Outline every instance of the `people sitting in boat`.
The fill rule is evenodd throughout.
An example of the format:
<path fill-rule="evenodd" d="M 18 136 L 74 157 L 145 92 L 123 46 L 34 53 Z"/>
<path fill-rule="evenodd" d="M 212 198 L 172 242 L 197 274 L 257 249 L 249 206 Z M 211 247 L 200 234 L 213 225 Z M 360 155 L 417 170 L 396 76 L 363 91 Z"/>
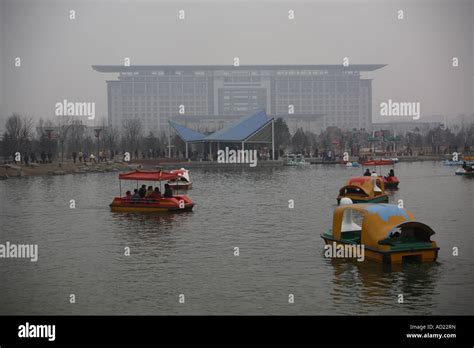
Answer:
<path fill-rule="evenodd" d="M 140 197 L 140 198 L 144 198 L 145 197 L 147 192 L 146 185 L 142 185 L 138 192 L 138 193 Z"/>
<path fill-rule="evenodd" d="M 149 196 L 146 197 L 150 199 L 150 200 L 155 201 L 159 200 L 161 197 L 161 193 L 159 187 L 155 187 L 155 188 Z"/>
<path fill-rule="evenodd" d="M 148 186 L 148 188 L 145 196 L 148 198 L 149 197 L 153 194 L 154 190 L 153 191 L 153 186 Z"/>
<path fill-rule="evenodd" d="M 467 169 L 467 165 L 466 161 L 463 161 L 463 163 L 462 168 L 466 170 Z"/>
<path fill-rule="evenodd" d="M 394 169 L 390 169 L 389 174 L 388 172 L 388 177 L 394 177 L 395 176 L 394 171 Z"/>
<path fill-rule="evenodd" d="M 362 175 L 367 176 L 371 176 L 371 173 L 369 169 L 367 168 L 364 174 Z"/>
<path fill-rule="evenodd" d="M 135 201 L 136 202 L 140 200 L 141 198 L 139 192 L 139 190 L 138 189 L 134 189 L 134 194 L 132 196 L 132 201 Z"/>
<path fill-rule="evenodd" d="M 130 200 L 132 200 L 132 196 L 131 191 L 127 191 L 126 194 L 125 199 Z"/>
<path fill-rule="evenodd" d="M 169 184 L 165 184 L 165 191 L 163 196 L 166 198 L 170 198 L 173 197 L 173 193 L 171 188 Z"/>

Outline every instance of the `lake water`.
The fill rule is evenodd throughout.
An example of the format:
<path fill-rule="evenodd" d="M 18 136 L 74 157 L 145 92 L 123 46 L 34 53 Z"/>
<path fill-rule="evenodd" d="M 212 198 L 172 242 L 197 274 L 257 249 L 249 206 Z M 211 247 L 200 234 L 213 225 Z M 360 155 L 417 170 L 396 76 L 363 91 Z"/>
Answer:
<path fill-rule="evenodd" d="M 190 172 L 195 187 L 188 194 L 196 204 L 193 212 L 170 215 L 112 213 L 108 205 L 118 192 L 117 173 L 87 174 L 0 180 L 0 243 L 39 244 L 39 262 L 22 259 L 0 259 L 0 314 L 378 314 L 474 314 L 474 285 L 473 204 L 474 180 L 454 175 L 455 167 L 444 167 L 438 162 L 398 163 L 395 173 L 401 182 L 400 189 L 390 196 L 391 203 L 401 199 L 418 220 L 427 224 L 437 232 L 433 238 L 441 249 L 437 263 L 418 264 L 413 263 L 390 269 L 376 263 L 325 259 L 323 255 L 324 242 L 319 235 L 331 226 L 338 190 L 351 175 L 360 175 L 363 170 L 339 165 L 312 165 L 305 168 L 248 168 L 235 170 L 195 169 Z M 459 247 L 459 256 L 452 256 L 452 247 Z M 296 302 L 288 304 L 288 294 L 293 294 Z M 69 303 L 70 293 L 76 296 L 76 304 Z M 130 247 L 131 256 L 124 256 L 124 247 Z M 180 293 L 185 295 L 185 304 L 178 303 Z M 70 209 L 68 202 L 75 199 L 76 209 Z M 296 203 L 293 209 L 287 208 L 290 198 Z M 404 304 L 398 303 L 398 294 L 403 294 Z M 234 256 L 234 247 L 239 247 L 240 256 Z"/>

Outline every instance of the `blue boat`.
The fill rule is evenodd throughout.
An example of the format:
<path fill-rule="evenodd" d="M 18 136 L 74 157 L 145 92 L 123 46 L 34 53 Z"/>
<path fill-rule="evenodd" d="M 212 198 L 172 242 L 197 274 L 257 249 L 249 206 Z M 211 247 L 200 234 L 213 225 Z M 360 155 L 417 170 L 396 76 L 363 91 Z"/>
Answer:
<path fill-rule="evenodd" d="M 456 161 L 448 160 L 444 160 L 443 163 L 444 166 L 453 166 L 462 165 L 463 163 L 463 161 Z"/>

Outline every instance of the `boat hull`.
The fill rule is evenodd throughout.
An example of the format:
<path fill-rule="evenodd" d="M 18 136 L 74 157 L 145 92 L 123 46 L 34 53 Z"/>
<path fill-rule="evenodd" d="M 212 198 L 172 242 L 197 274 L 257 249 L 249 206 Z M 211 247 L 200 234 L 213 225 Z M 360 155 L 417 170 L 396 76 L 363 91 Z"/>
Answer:
<path fill-rule="evenodd" d="M 359 163 L 355 162 L 347 162 L 345 163 L 346 167 L 351 168 L 358 168 L 360 167 Z"/>
<path fill-rule="evenodd" d="M 456 171 L 455 174 L 457 175 L 470 176 L 474 176 L 474 171 Z"/>
<path fill-rule="evenodd" d="M 157 201 L 147 201 L 146 199 L 138 201 L 133 201 L 117 197 L 113 201 L 110 206 L 112 212 L 134 212 L 141 213 L 172 212 L 182 212 L 191 211 L 195 204 L 186 196 L 176 196 L 171 198 L 162 198 Z"/>
<path fill-rule="evenodd" d="M 397 181 L 384 181 L 384 185 L 386 189 L 394 189 L 398 188 L 399 182 Z"/>
<path fill-rule="evenodd" d="M 282 165 L 287 166 L 306 166 L 311 164 L 308 162 L 300 162 L 298 163 L 285 163 Z"/>
<path fill-rule="evenodd" d="M 393 264 L 401 264 L 404 258 L 410 258 L 415 259 L 421 262 L 432 262 L 436 261 L 438 254 L 439 249 L 438 247 L 427 249 L 396 250 L 390 251 L 386 251 L 378 250 L 364 246 L 364 259 L 375 261 L 380 263 Z M 353 243 L 349 243 L 331 238 L 325 234 L 320 235 L 324 241 L 328 245 L 333 244 L 334 242 L 338 245 L 353 245 Z"/>

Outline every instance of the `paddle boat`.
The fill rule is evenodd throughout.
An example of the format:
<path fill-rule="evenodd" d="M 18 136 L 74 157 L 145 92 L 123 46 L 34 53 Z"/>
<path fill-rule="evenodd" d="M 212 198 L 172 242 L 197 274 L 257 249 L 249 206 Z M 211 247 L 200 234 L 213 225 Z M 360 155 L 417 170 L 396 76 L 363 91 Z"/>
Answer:
<path fill-rule="evenodd" d="M 189 171 L 183 168 L 180 169 L 174 170 L 173 170 L 169 173 L 174 173 L 178 174 L 178 178 L 176 179 L 169 180 L 168 183 L 172 189 L 177 190 L 188 190 L 192 188 L 192 183 L 190 179 Z"/>
<path fill-rule="evenodd" d="M 385 263 L 396 264 L 410 259 L 423 262 L 436 261 L 439 249 L 436 243 L 430 239 L 435 232 L 427 225 L 417 221 L 409 211 L 392 204 L 351 204 L 350 200 L 345 199 L 342 205 L 334 210 L 332 229 L 321 235 L 326 245 L 332 245 L 336 248 L 347 248 L 359 246 L 363 246 L 364 259 Z M 360 225 L 353 219 L 353 214 L 357 214 L 361 220 Z"/>
<path fill-rule="evenodd" d="M 463 163 L 463 161 L 461 160 L 456 161 L 450 160 L 445 160 L 442 162 L 444 166 L 453 166 L 462 165 Z"/>
<path fill-rule="evenodd" d="M 360 167 L 359 163 L 357 162 L 346 162 L 346 167 L 351 168 L 356 168 Z"/>
<path fill-rule="evenodd" d="M 285 156 L 288 157 L 284 163 L 285 166 L 302 166 L 309 165 L 310 163 L 305 161 L 305 159 L 303 155 L 301 154 L 291 154 L 291 153 Z"/>
<path fill-rule="evenodd" d="M 361 163 L 363 167 L 375 167 L 376 172 L 378 168 L 378 176 L 384 181 L 385 187 L 385 188 L 390 189 L 394 189 L 398 188 L 399 182 L 398 178 L 395 176 L 394 171 L 394 165 L 395 161 L 391 159 L 392 160 L 372 160 Z M 387 176 L 384 176 L 381 174 L 382 166 L 392 165 L 392 168 Z"/>
<path fill-rule="evenodd" d="M 367 176 L 353 177 L 348 180 L 345 186 L 340 189 L 337 199 L 338 205 L 343 197 L 350 198 L 355 203 L 377 203 L 388 202 L 388 195 L 385 193 L 383 180 L 374 174 L 373 176 Z"/>
<path fill-rule="evenodd" d="M 120 197 L 115 197 L 110 205 L 111 210 L 115 212 L 173 212 L 192 211 L 194 204 L 187 195 L 172 195 L 168 197 L 163 196 L 151 198 L 141 198 L 135 199 L 131 197 L 122 196 L 121 181 L 124 180 L 132 180 L 137 182 L 137 190 L 139 181 L 155 181 L 160 182 L 160 188 L 163 181 L 167 182 L 171 180 L 177 180 L 180 174 L 162 171 L 144 171 L 136 170 L 131 172 L 119 174 Z M 163 193 L 163 190 L 159 190 Z"/>
<path fill-rule="evenodd" d="M 462 167 L 458 168 L 455 172 L 456 176 L 457 175 L 474 176 L 474 162 L 463 162 L 463 163 Z"/>

